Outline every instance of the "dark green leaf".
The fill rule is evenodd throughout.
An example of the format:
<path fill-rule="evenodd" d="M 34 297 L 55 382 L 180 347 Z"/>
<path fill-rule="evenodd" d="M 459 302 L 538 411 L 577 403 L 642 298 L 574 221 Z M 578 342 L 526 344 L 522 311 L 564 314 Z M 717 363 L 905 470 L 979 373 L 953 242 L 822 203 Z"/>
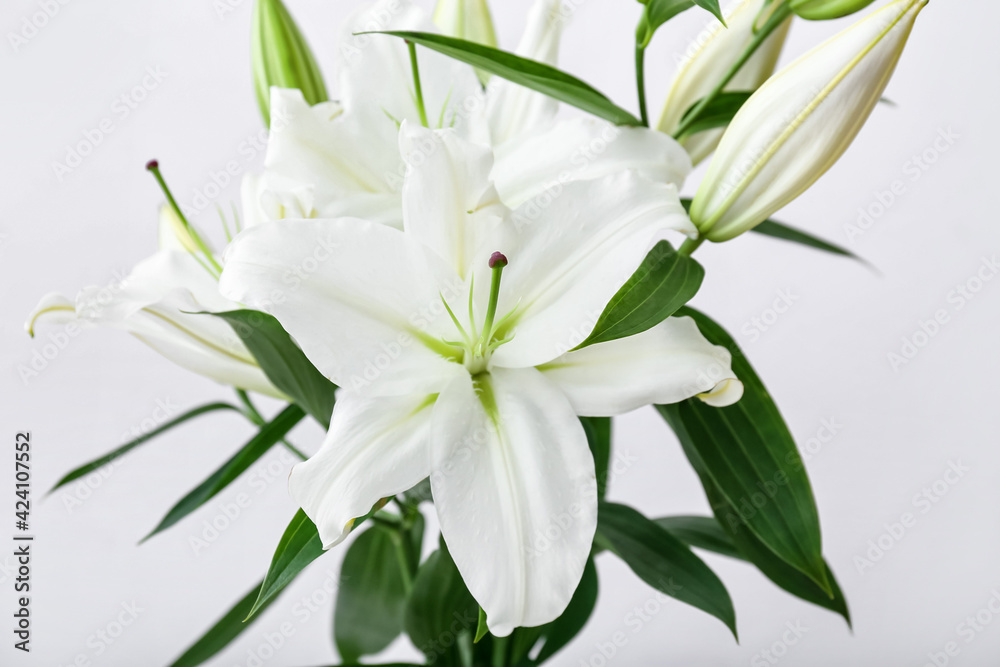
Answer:
<path fill-rule="evenodd" d="M 247 621 L 265 607 L 308 565 L 324 553 L 323 545 L 316 526 L 303 510 L 299 509 L 284 532 L 276 549 L 256 600 L 246 616 Z"/>
<path fill-rule="evenodd" d="M 220 402 L 204 405 L 190 410 L 112 451 L 88 463 L 73 470 L 60 479 L 49 492 L 50 493 L 69 483 L 78 479 L 126 454 L 134 448 L 179 425 L 193 418 L 212 411 L 227 410 L 240 411 L 236 406 Z"/>
<path fill-rule="evenodd" d="M 845 248 L 828 242 L 794 228 L 772 220 L 766 220 L 752 229 L 754 232 L 776 238 L 801 244 L 812 248 L 847 257 L 868 264 L 868 262 Z"/>
<path fill-rule="evenodd" d="M 403 535 L 397 530 L 376 525 L 360 534 L 347 551 L 341 570 L 341 581 L 334 610 L 334 637 L 338 651 L 344 660 L 350 662 L 383 650 L 403 631 L 403 615 L 411 573 L 402 545 Z"/>
<path fill-rule="evenodd" d="M 479 607 L 478 618 L 476 630 L 474 637 L 474 643 L 477 643 L 482 640 L 485 636 L 489 634 L 489 630 L 487 620 L 487 616 L 485 610 Z"/>
<path fill-rule="evenodd" d="M 459 635 L 466 635 L 469 642 L 477 628 L 479 608 L 477 603 L 469 592 L 443 542 L 440 547 L 419 568 L 405 612 L 404 624 L 407 633 L 415 646 L 426 656 L 430 664 L 458 664 L 455 647 L 459 641 Z"/>
<path fill-rule="evenodd" d="M 731 599 L 723 584 L 710 568 L 682 542 L 631 507 L 602 501 L 599 505 L 598 532 L 605 543 L 645 582 L 663 593 L 702 610 L 718 618 L 737 636 L 735 614 Z"/>
<path fill-rule="evenodd" d="M 143 538 L 142 542 L 170 527 L 207 502 L 243 473 L 266 453 L 271 447 L 282 439 L 304 416 L 304 412 L 296 405 L 288 405 L 278 416 L 261 428 L 257 435 L 209 477 L 174 505 L 153 531 Z"/>
<path fill-rule="evenodd" d="M 698 516 L 671 516 L 654 519 L 655 523 L 689 546 L 706 550 L 734 558 L 745 559 L 736 547 L 730 537 L 714 518 Z"/>
<path fill-rule="evenodd" d="M 609 467 L 611 447 L 611 417 L 580 417 L 595 463 L 598 493 L 598 498 L 603 498 L 605 494 L 609 475 Z"/>
<path fill-rule="evenodd" d="M 212 314 L 227 321 L 249 350 L 274 386 L 292 399 L 325 427 L 329 428 L 330 418 L 334 407 L 336 386 L 318 371 L 275 318 L 262 312 L 251 310 L 238 310 Z"/>
<path fill-rule="evenodd" d="M 696 120 L 685 127 L 683 135 L 685 137 L 709 130 L 728 126 L 742 106 L 754 92 L 752 91 L 732 91 L 718 94 L 700 111 Z M 689 108 L 682 119 L 682 123 L 687 123 L 687 115 L 691 113 L 701 101 L 701 99 Z"/>
<path fill-rule="evenodd" d="M 576 349 L 641 333 L 661 323 L 691 299 L 697 292 L 704 276 L 704 270 L 697 262 L 688 256 L 677 253 L 668 241 L 660 241 L 647 255 L 639 267 L 608 303 L 589 337 L 583 342 Z"/>
<path fill-rule="evenodd" d="M 218 653 L 252 624 L 245 623 L 244 619 L 252 607 L 261 584 L 259 582 L 215 624 L 171 665 L 171 667 L 195 667 L 202 664 Z"/>
<path fill-rule="evenodd" d="M 733 509 L 732 515 L 722 520 L 744 521 L 753 533 L 781 558 L 810 577 L 829 594 L 830 588 L 821 552 L 821 537 L 817 510 L 810 483 L 792 437 L 773 400 L 731 337 L 717 324 L 699 311 L 685 307 L 678 314 L 694 317 L 702 333 L 710 342 L 726 347 L 733 354 L 732 369 L 744 385 L 743 397 L 734 405 L 721 408 L 708 406 L 697 398 L 657 408 L 674 430 L 695 470 L 719 489 Z"/>
<path fill-rule="evenodd" d="M 547 626 L 544 632 L 545 642 L 538 656 L 531 664 L 540 664 L 549 659 L 565 646 L 583 629 L 595 608 L 598 594 L 598 578 L 592 557 L 587 563 L 581 580 L 565 612 L 558 618 Z"/>
<path fill-rule="evenodd" d="M 653 35 L 659 27 L 677 15 L 697 5 L 709 11 L 714 15 L 725 25 L 725 20 L 722 14 L 718 0 L 648 0 L 645 4 L 644 12 L 639 24 L 636 37 L 638 46 L 643 49 L 648 45 Z"/>
<path fill-rule="evenodd" d="M 504 51 L 469 41 L 432 33 L 408 31 L 382 31 L 378 34 L 391 35 L 405 39 L 475 67 L 579 108 L 618 125 L 640 126 L 642 122 L 627 111 L 617 106 L 603 94 L 582 80 L 551 66 Z"/>

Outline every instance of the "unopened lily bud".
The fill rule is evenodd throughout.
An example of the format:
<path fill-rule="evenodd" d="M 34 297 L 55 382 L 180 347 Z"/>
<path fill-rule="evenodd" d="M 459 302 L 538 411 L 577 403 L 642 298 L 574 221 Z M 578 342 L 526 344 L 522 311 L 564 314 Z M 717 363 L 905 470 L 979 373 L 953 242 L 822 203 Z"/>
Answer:
<path fill-rule="evenodd" d="M 492 47 L 497 47 L 497 40 L 487 0 L 438 0 L 433 16 L 434 23 L 439 27 L 444 34 Z"/>
<path fill-rule="evenodd" d="M 742 106 L 726 132 L 693 201 L 689 215 L 704 237 L 716 242 L 728 240 L 754 227 L 800 195 L 835 163 L 852 142 L 878 102 L 896 66 L 916 18 L 928 0 L 896 0 L 818 46 L 773 76 Z"/>
<path fill-rule="evenodd" d="M 270 125 L 270 112 L 269 95 L 272 86 L 301 90 L 307 102 L 312 105 L 327 101 L 328 96 L 322 76 L 309 47 L 291 16 L 280 0 L 256 0 L 253 17 L 251 51 L 255 92 L 260 109 L 266 124 Z"/>
<path fill-rule="evenodd" d="M 797 16 L 809 20 L 827 20 L 839 18 L 858 12 L 871 4 L 875 0 L 791 0 L 790 7 Z"/>
<path fill-rule="evenodd" d="M 741 0 L 726 17 L 728 28 L 716 21 L 698 36 L 683 55 L 657 126 L 660 131 L 672 135 L 677 130 L 686 111 L 708 94 L 738 60 L 755 36 L 754 29 L 758 16 L 765 5 L 765 0 Z M 772 74 L 785 42 L 791 22 L 791 16 L 769 36 L 726 87 L 725 91 L 738 91 L 755 90 Z M 720 128 L 697 133 L 681 139 L 681 143 L 690 155 L 695 165 L 705 159 L 717 146 L 724 130 Z"/>

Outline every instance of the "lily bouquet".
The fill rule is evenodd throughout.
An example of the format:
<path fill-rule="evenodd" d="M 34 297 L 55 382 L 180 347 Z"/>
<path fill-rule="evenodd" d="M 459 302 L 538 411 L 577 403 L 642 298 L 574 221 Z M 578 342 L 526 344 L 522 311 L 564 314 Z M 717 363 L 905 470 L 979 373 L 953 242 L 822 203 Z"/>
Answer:
<path fill-rule="evenodd" d="M 58 486 L 80 479 L 161 433 L 207 413 L 237 410 L 260 428 L 256 435 L 166 514 L 150 536 L 179 523 L 234 481 L 273 447 L 284 446 L 303 460 L 292 468 L 287 486 L 298 508 L 260 582 L 172 664 L 201 665 L 242 633 L 302 570 L 330 549 L 347 549 L 334 612 L 334 641 L 344 665 L 378 653 L 404 632 L 430 665 L 530 666 L 545 663 L 580 632 L 599 599 L 595 556 L 611 553 L 655 590 L 714 616 L 737 635 L 735 609 L 725 586 L 691 547 L 747 560 L 785 591 L 850 619 L 846 601 L 823 557 L 817 508 L 802 459 L 776 405 L 733 339 L 709 316 L 689 306 L 705 274 L 692 255 L 704 241 L 727 242 L 750 230 L 848 256 L 842 249 L 769 218 L 811 186 L 845 151 L 879 102 L 925 0 L 893 0 L 775 73 L 786 35 L 794 21 L 835 19 L 863 10 L 872 0 L 740 0 L 724 14 L 717 0 L 646 0 L 640 7 L 634 47 L 638 116 L 556 65 L 561 32 L 574 10 L 570 2 L 536 0 L 516 50 L 499 49 L 486 0 L 440 0 L 432 16 L 405 0 L 381 0 L 359 7 L 340 32 L 334 101 L 305 40 L 281 0 L 256 0 L 251 55 L 257 100 L 270 131 L 263 171 L 243 179 L 241 211 L 223 217 L 227 244 L 220 250 L 173 197 L 157 161 L 146 165 L 163 190 L 158 253 L 139 263 L 117 290 L 85 289 L 73 300 L 50 293 L 29 317 L 27 331 L 55 322 L 123 329 L 181 366 L 235 388 L 240 402 L 202 405 L 63 477 Z M 605 500 L 614 416 L 651 405 L 673 430 L 704 488 L 714 516 L 647 518 L 640 510 Z M 681 12 L 708 10 L 716 20 L 679 68 L 658 122 L 650 122 L 645 95 L 645 51 L 659 28 Z M 307 415 L 329 431 L 308 457 L 285 437 Z M 693 165 L 710 158 L 707 172 L 690 202 L 678 194 Z M 278 398 L 288 405 L 271 419 L 257 411 L 250 392 Z M 441 537 L 424 534 L 426 513 L 435 514 Z"/>

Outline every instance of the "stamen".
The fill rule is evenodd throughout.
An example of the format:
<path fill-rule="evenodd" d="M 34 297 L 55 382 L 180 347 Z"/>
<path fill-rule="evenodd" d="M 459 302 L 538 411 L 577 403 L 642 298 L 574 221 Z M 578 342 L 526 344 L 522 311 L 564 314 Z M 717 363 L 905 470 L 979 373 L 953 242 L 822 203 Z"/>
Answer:
<path fill-rule="evenodd" d="M 146 163 L 146 169 L 152 173 L 157 181 L 175 214 L 182 223 L 186 231 L 201 251 L 208 263 L 214 268 L 216 277 L 222 272 L 222 268 L 215 259 L 212 253 L 206 244 L 197 232 L 190 224 L 181 210 L 165 181 L 159 169 L 158 161 L 154 159 Z"/>
<path fill-rule="evenodd" d="M 484 325 L 479 345 L 481 355 L 486 354 L 494 332 L 493 326 L 498 302 L 501 279 L 503 269 L 508 263 L 507 259 L 501 252 L 494 252 L 489 259 L 489 266 L 492 271 L 492 278 L 488 308 Z"/>

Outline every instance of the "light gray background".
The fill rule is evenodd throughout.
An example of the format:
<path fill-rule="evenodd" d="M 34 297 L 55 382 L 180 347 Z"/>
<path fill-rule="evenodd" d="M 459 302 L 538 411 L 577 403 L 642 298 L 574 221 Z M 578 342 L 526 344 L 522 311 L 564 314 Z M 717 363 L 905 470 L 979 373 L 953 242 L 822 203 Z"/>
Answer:
<path fill-rule="evenodd" d="M 1000 592 L 998 349 L 1000 279 L 991 281 L 960 309 L 948 296 L 1000 250 L 997 210 L 997 35 L 1000 7 L 985 0 L 933 3 L 923 12 L 887 95 L 899 106 L 881 106 L 840 164 L 778 217 L 852 248 L 880 269 L 754 236 L 698 251 L 709 274 L 696 302 L 733 330 L 772 391 L 807 455 L 823 522 L 825 551 L 852 605 L 854 633 L 836 616 L 795 600 L 746 565 L 707 555 L 734 597 L 742 640 L 738 646 L 718 621 L 673 601 L 659 604 L 652 591 L 610 556 L 600 557 L 600 605 L 584 632 L 555 665 L 602 665 L 599 646 L 621 631 L 624 644 L 607 664 L 764 665 L 761 651 L 782 642 L 787 622 L 807 630 L 779 659 L 785 665 L 921 665 L 952 640 L 961 648 L 949 665 L 993 666 L 1000 654 L 1000 619 L 969 634 L 959 626 Z M 246 171 L 260 164 L 240 150 L 261 128 L 251 88 L 248 41 L 252 0 L 178 0 L 167 4 L 96 0 L 69 2 L 17 52 L 6 36 L 40 8 L 34 0 L 7 0 L 0 11 L 2 210 L 0 221 L 2 420 L 8 458 L 17 429 L 34 432 L 35 501 L 68 469 L 119 444 L 128 430 L 154 418 L 159 401 L 177 410 L 230 395 L 227 390 L 173 366 L 125 334 L 95 331 L 73 337 L 38 375 L 23 380 L 17 371 L 50 341 L 47 330 L 32 342 L 21 331 L 24 317 L 44 291 L 108 284 L 154 250 L 158 190 L 142 165 L 156 156 L 182 202 L 233 159 Z M 144 447 L 102 479 L 75 486 L 34 506 L 34 651 L 29 657 L 11 650 L 12 561 L 0 555 L 0 660 L 4 665 L 164 665 L 202 632 L 264 572 L 277 539 L 294 509 L 283 484 L 288 464 L 275 452 L 194 516 L 140 548 L 135 544 L 172 505 L 252 433 L 237 416 L 207 417 Z M 706 502 L 672 435 L 656 415 L 646 409 L 616 421 L 616 446 L 631 457 L 611 483 L 611 495 L 652 515 L 706 512 Z M 627 1 L 582 0 L 565 38 L 563 64 L 627 106 L 633 107 L 631 36 L 639 7 Z M 239 666 L 285 621 L 295 633 L 266 665 L 333 664 L 330 602 L 313 614 L 301 603 L 336 575 L 342 548 L 315 563 L 256 625 L 211 664 Z M 654 114 L 680 54 L 707 20 L 694 10 L 657 36 L 647 63 Z M 333 29 L 356 3 L 289 0 L 328 73 L 337 55 Z M 115 128 L 74 171 L 58 179 L 52 165 L 105 117 Z M 886 358 L 941 308 L 950 318 L 909 363 L 894 370 Z M 917 521 L 874 566 L 859 571 L 856 560 L 906 511 Z M 189 542 L 240 493 L 251 503 L 207 548 L 195 553 Z M 844 230 L 899 179 L 906 190 L 852 243 Z M 515 45 L 529 0 L 516 0 L 494 8 L 503 45 Z M 970 470 L 924 513 L 913 497 L 942 477 L 953 461 Z M 785 62 L 845 23 L 799 24 L 792 29 Z M 125 118 L 114 101 L 141 83 L 149 66 L 167 75 Z M 0 482 L 0 537 L 7 544 L 14 503 L 9 459 Z M 133 601 L 142 611 L 110 646 L 95 638 Z M 293 438 L 311 452 L 318 445 L 319 429 L 306 425 Z M 925 151 L 934 161 L 915 181 L 909 160 Z M 792 294 L 788 310 L 772 321 L 767 312 L 783 292 Z M 411 658 L 414 649 L 401 638 L 385 656 Z M 934 148 L 935 138 L 948 130 L 958 137 L 944 152 Z M 820 443 L 824 421 L 836 423 L 836 435 Z M 234 184 L 217 201 L 226 206 L 239 192 Z M 633 610 L 648 604 L 653 613 L 639 623 Z M 755 316 L 774 322 L 751 336 Z M 214 212 L 199 221 L 214 228 Z"/>

